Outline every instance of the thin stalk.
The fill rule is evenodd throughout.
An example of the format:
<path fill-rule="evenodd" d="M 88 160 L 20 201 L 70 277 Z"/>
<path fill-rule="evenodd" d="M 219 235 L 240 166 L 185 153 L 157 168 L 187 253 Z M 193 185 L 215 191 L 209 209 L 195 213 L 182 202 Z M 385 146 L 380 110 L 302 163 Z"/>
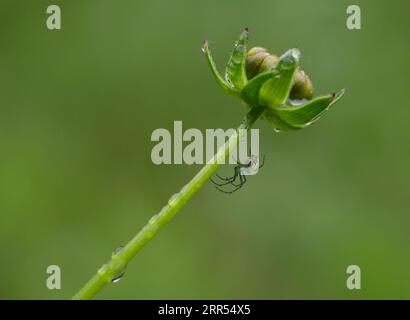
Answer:
<path fill-rule="evenodd" d="M 198 191 L 199 191 L 212 175 L 216 172 L 220 165 L 227 157 L 232 149 L 237 145 L 239 136 L 239 130 L 237 130 L 221 148 L 217 151 L 212 160 L 207 163 L 191 180 L 188 184 L 183 187 L 180 192 L 172 196 L 169 200 L 167 205 L 156 215 L 152 217 L 149 221 L 137 235 L 127 243 L 125 247 L 113 254 L 111 260 L 100 268 L 97 272 L 72 299 L 75 300 L 84 300 L 93 298 L 104 286 L 118 278 L 123 274 L 129 262 L 154 236 L 192 197 Z M 265 108 L 257 107 L 250 110 L 243 120 L 238 129 L 249 130 L 263 112 Z"/>

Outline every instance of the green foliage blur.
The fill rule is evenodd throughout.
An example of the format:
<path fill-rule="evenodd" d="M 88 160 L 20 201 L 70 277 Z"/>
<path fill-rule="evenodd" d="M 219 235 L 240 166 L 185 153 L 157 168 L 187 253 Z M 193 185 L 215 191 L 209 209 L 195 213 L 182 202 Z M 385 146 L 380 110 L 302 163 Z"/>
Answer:
<path fill-rule="evenodd" d="M 0 299 L 68 299 L 109 259 L 114 248 L 127 242 L 200 167 L 184 165 L 154 165 L 151 161 L 151 132 L 158 128 L 173 129 L 173 120 L 182 120 L 185 128 L 230 128 L 238 125 L 246 111 L 239 101 L 225 95 L 215 84 L 200 48 L 203 39 L 208 38 L 218 67 L 222 70 L 235 40 L 243 27 L 250 27 L 250 44 L 266 47 L 279 54 L 295 46 L 302 51 L 302 67 L 313 81 L 317 95 L 347 87 L 346 96 L 316 124 L 302 131 L 276 134 L 267 123 L 259 120 L 261 152 L 266 155 L 266 164 L 259 174 L 249 178 L 243 189 L 230 196 L 220 193 L 210 183 L 154 238 L 130 264 L 122 281 L 105 288 L 97 297 L 101 299 L 314 299 L 410 298 L 410 216 L 408 207 L 410 174 L 409 41 L 409 1 L 243 0 L 148 0 L 19 1 L 2 0 L 0 4 L 0 257 Z M 349 31 L 346 27 L 346 7 L 351 4 L 359 4 L 362 11 L 362 31 Z M 63 30 L 51 31 L 46 28 L 46 7 L 51 4 L 61 5 Z M 346 267 L 353 264 L 360 265 L 362 273 L 362 290 L 350 291 L 346 288 Z M 62 269 L 62 290 L 48 290 L 46 268 L 54 263 Z M 230 173 L 233 167 L 224 167 L 222 173 Z"/>

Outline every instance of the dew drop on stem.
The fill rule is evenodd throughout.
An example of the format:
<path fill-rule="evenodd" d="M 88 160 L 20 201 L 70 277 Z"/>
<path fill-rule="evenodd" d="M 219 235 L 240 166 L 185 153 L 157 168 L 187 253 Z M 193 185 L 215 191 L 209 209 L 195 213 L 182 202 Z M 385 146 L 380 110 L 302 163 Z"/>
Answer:
<path fill-rule="evenodd" d="M 124 246 L 120 245 L 121 246 L 116 247 L 112 253 L 112 256 L 114 256 L 121 252 L 123 250 Z"/>
<path fill-rule="evenodd" d="M 151 217 L 148 223 L 151 225 L 156 223 L 157 222 L 159 217 L 157 216 L 159 215 L 155 215 Z"/>
<path fill-rule="evenodd" d="M 111 281 L 112 283 L 116 283 L 120 281 L 124 275 L 125 274 L 126 266 L 125 264 L 118 272 L 117 274 L 112 277 Z M 117 247 L 113 250 L 112 257 L 116 256 L 117 255 L 123 250 L 124 246 L 121 245 Z"/>
<path fill-rule="evenodd" d="M 206 47 L 208 43 L 208 40 L 204 40 L 203 45 L 201 48 L 201 50 L 204 54 L 206 51 Z"/>
<path fill-rule="evenodd" d="M 123 271 L 123 272 L 113 277 L 111 281 L 113 283 L 118 283 L 123 277 L 125 273 L 125 271 Z"/>
<path fill-rule="evenodd" d="M 180 194 L 179 193 L 175 193 L 177 194 L 172 195 L 170 199 L 168 200 L 168 204 L 171 206 L 175 205 L 178 199 Z"/>

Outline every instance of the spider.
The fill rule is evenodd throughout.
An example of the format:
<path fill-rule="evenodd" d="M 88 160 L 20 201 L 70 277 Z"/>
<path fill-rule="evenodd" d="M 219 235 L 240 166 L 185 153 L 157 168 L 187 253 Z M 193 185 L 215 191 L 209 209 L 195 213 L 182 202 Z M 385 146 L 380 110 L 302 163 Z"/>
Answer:
<path fill-rule="evenodd" d="M 218 174 L 215 175 L 224 182 L 220 183 L 210 178 L 210 180 L 215 186 L 218 190 L 222 192 L 227 194 L 231 194 L 238 190 L 247 182 L 246 175 L 255 174 L 255 166 L 258 166 L 259 169 L 263 167 L 265 160 L 265 155 L 263 156 L 261 165 L 259 162 L 259 157 L 253 155 L 248 158 L 248 162 L 245 164 L 239 163 L 235 166 L 234 171 L 234 175 L 231 177 L 223 177 Z M 234 189 L 226 191 L 220 187 L 228 185 L 233 185 Z M 236 183 L 237 178 L 239 178 L 239 183 Z"/>

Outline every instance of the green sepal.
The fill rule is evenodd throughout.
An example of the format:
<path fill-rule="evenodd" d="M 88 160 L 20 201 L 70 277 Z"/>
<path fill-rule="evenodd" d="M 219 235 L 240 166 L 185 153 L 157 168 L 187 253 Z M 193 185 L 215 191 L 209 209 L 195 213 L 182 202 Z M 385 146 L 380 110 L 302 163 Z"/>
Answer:
<path fill-rule="evenodd" d="M 259 94 L 259 104 L 273 108 L 283 104 L 287 101 L 289 95 L 293 84 L 294 75 L 299 62 L 300 52 L 296 49 L 289 49 L 285 54 L 280 57 L 278 62 L 275 68 L 276 74 L 274 77 L 268 80 L 264 83 L 260 89 Z"/>
<path fill-rule="evenodd" d="M 271 71 L 269 71 L 258 75 L 248 82 L 241 92 L 241 97 L 244 101 L 250 105 L 259 105 L 259 93 L 262 86 L 266 81 L 272 78 L 277 74 L 275 70 Z"/>
<path fill-rule="evenodd" d="M 226 82 L 225 81 L 220 74 L 217 69 L 209 48 L 208 41 L 205 41 L 202 50 L 205 54 L 212 73 L 217 83 L 222 89 L 222 90 L 231 95 L 238 97 L 240 96 L 240 91 L 237 90 L 232 87 Z"/>
<path fill-rule="evenodd" d="M 267 121 L 273 126 L 275 130 L 280 131 L 289 131 L 298 129 L 300 128 L 293 127 L 288 124 L 281 119 L 277 114 L 275 110 L 270 108 L 266 108 L 266 110 L 263 115 L 263 118 Z"/>
<path fill-rule="evenodd" d="M 278 106 L 275 110 L 276 115 L 284 122 L 290 126 L 294 128 L 302 128 L 309 125 L 315 121 L 343 96 L 345 90 L 343 89 L 336 94 L 332 94 L 318 97 L 303 104 L 299 105 L 286 105 Z"/>
<path fill-rule="evenodd" d="M 248 81 L 247 77 L 246 72 L 245 60 L 247 52 L 248 34 L 248 29 L 246 28 L 241 34 L 236 42 L 232 51 L 226 67 L 225 74 L 225 81 L 232 85 L 234 89 L 241 90 L 244 88 Z"/>

